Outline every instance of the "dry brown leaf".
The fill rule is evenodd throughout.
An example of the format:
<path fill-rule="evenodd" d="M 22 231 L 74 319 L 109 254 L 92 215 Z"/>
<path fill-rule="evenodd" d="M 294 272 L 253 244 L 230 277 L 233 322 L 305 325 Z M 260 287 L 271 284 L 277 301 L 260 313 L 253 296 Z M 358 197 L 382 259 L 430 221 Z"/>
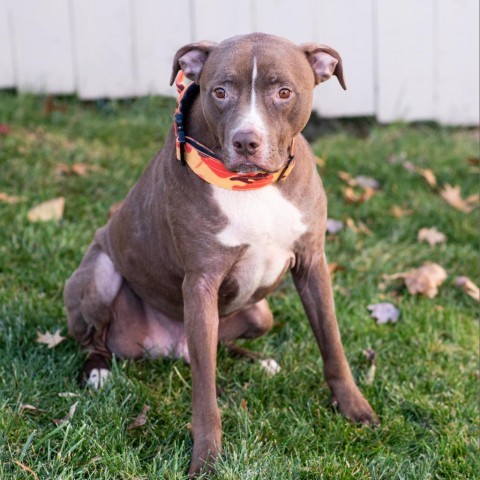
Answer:
<path fill-rule="evenodd" d="M 328 265 L 328 269 L 331 277 L 333 277 L 335 272 L 340 271 L 345 271 L 346 269 L 346 267 L 340 264 L 336 263 L 329 263 Z"/>
<path fill-rule="evenodd" d="M 465 200 L 461 197 L 461 191 L 459 186 L 453 186 L 446 184 L 440 192 L 440 194 L 444 200 L 456 209 L 466 213 L 469 213 L 478 205 L 480 198 L 477 194 L 472 195 Z"/>
<path fill-rule="evenodd" d="M 447 241 L 447 237 L 442 233 L 438 231 L 434 228 L 423 228 L 419 230 L 417 237 L 418 242 L 424 241 L 428 242 L 432 247 L 438 243 L 444 243 Z"/>
<path fill-rule="evenodd" d="M 315 157 L 315 161 L 317 165 L 323 168 L 326 164 L 325 160 L 320 157 L 316 156 Z"/>
<path fill-rule="evenodd" d="M 13 460 L 14 463 L 20 467 L 20 468 L 29 473 L 33 476 L 35 480 L 38 480 L 39 477 L 37 475 L 31 468 L 16 460 Z"/>
<path fill-rule="evenodd" d="M 355 186 L 355 183 L 352 177 L 348 172 L 342 171 L 338 171 L 337 176 L 338 174 L 338 177 L 352 187 Z"/>
<path fill-rule="evenodd" d="M 142 411 L 136 418 L 127 428 L 127 430 L 131 430 L 136 429 L 146 424 L 147 420 L 147 414 L 150 410 L 150 406 L 146 405 L 144 405 Z"/>
<path fill-rule="evenodd" d="M 24 413 L 22 412 L 27 411 L 34 413 L 44 413 L 47 411 L 42 409 L 41 409 L 30 404 L 21 404 L 19 408 L 20 409 L 20 413 Z"/>
<path fill-rule="evenodd" d="M 10 204 L 18 203 L 19 202 L 25 200 L 25 197 L 17 196 L 11 196 L 4 192 L 0 192 L 0 201 Z"/>
<path fill-rule="evenodd" d="M 478 286 L 469 278 L 465 276 L 455 278 L 455 285 L 459 286 L 470 296 L 477 301 L 480 301 L 480 290 Z"/>
<path fill-rule="evenodd" d="M 48 201 L 43 202 L 36 206 L 31 209 L 28 213 L 28 219 L 32 222 L 55 220 L 60 220 L 63 216 L 64 209 L 65 203 L 65 197 L 59 197 Z"/>
<path fill-rule="evenodd" d="M 476 166 L 480 165 L 480 158 L 478 157 L 469 157 L 467 160 L 470 165 L 476 165 Z"/>
<path fill-rule="evenodd" d="M 77 401 L 71 406 L 67 415 L 61 419 L 52 419 L 53 422 L 58 426 L 70 421 L 73 416 L 75 412 L 79 402 Z"/>
<path fill-rule="evenodd" d="M 240 407 L 243 409 L 241 410 L 247 411 L 247 403 L 245 399 L 243 397 L 241 400 Z"/>
<path fill-rule="evenodd" d="M 410 271 L 391 275 L 385 275 L 384 278 L 392 280 L 402 278 L 404 281 L 407 288 L 411 294 L 421 293 L 429 298 L 434 298 L 438 292 L 438 287 L 447 279 L 447 273 L 440 265 L 433 263 L 427 263 L 421 267 Z"/>
<path fill-rule="evenodd" d="M 365 234 L 369 236 L 373 234 L 372 233 L 371 231 L 363 222 L 359 221 L 358 220 L 358 225 L 356 225 L 353 219 L 349 217 L 347 217 L 346 222 L 347 227 L 353 231 L 355 233 L 361 233 Z"/>
<path fill-rule="evenodd" d="M 62 337 L 60 334 L 60 329 L 57 329 L 53 334 L 49 332 L 47 332 L 43 334 L 39 331 L 37 331 L 37 338 L 36 342 L 39 343 L 46 344 L 49 348 L 53 348 L 55 347 L 63 341 L 64 341 L 66 337 Z"/>
<path fill-rule="evenodd" d="M 355 204 L 359 204 L 368 201 L 375 193 L 375 189 L 368 187 L 364 189 L 363 193 L 359 194 L 355 192 L 355 190 L 351 187 L 347 187 L 344 191 L 343 196 L 345 200 L 349 203 Z"/>
<path fill-rule="evenodd" d="M 109 218 L 115 214 L 122 206 L 124 202 L 124 200 L 117 202 L 112 205 L 109 210 L 108 215 Z"/>
<path fill-rule="evenodd" d="M 390 210 L 391 213 L 394 217 L 399 218 L 410 215 L 414 213 L 413 210 L 409 209 L 405 209 L 397 205 L 393 205 Z"/>
<path fill-rule="evenodd" d="M 70 175 L 85 176 L 92 172 L 103 172 L 104 169 L 96 165 L 89 164 L 83 163 L 75 163 L 70 166 L 64 163 L 60 162 L 55 165 L 55 173 L 58 175 Z"/>
<path fill-rule="evenodd" d="M 436 188 L 437 184 L 436 176 L 435 176 L 434 172 L 430 169 L 426 169 L 418 168 L 417 171 L 420 175 L 424 177 L 427 182 L 432 188 Z"/>

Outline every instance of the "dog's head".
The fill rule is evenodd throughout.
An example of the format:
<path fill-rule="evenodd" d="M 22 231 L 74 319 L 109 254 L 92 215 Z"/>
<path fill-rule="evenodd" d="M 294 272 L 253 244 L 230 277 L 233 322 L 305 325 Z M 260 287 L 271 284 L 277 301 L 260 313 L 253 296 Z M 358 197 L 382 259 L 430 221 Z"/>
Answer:
<path fill-rule="evenodd" d="M 202 108 L 207 122 L 222 149 L 222 158 L 228 170 L 241 172 L 262 171 L 273 172 L 283 168 L 287 160 L 292 140 L 305 127 L 311 112 L 313 88 L 335 74 L 345 90 L 341 56 L 329 46 L 310 43 L 298 46 L 285 39 L 270 35 L 256 33 L 232 38 L 218 44 L 206 41 L 183 46 L 175 55 L 171 80 L 172 85 L 179 70 L 183 70 L 186 77 L 200 85 Z"/>

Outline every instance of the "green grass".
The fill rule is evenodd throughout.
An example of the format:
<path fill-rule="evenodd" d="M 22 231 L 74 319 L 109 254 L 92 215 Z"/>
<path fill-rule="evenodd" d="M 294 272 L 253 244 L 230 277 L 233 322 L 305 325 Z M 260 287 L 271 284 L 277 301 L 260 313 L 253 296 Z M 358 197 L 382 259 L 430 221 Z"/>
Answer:
<path fill-rule="evenodd" d="M 322 361 L 290 278 L 270 300 L 277 322 L 270 335 L 244 344 L 278 360 L 283 371 L 270 378 L 255 364 L 230 358 L 222 347 L 219 352 L 218 383 L 223 392 L 219 402 L 223 417 L 225 453 L 218 466 L 218 479 L 479 479 L 478 424 L 478 359 L 479 341 L 478 304 L 452 284 L 457 275 L 467 275 L 478 284 L 478 212 L 461 213 L 446 204 L 421 177 L 387 160 L 402 153 L 417 166 L 434 169 L 441 184 L 461 185 L 464 196 L 478 192 L 478 176 L 466 158 L 478 155 L 478 131 L 402 125 L 371 126 L 368 135 L 359 137 L 341 130 L 330 132 L 314 142 L 315 153 L 327 162 L 321 171 L 329 199 L 330 216 L 337 219 L 351 218 L 363 221 L 373 233 L 370 237 L 345 230 L 327 242 L 328 259 L 347 267 L 334 278 L 337 311 L 345 348 L 358 384 L 380 416 L 381 426 L 375 429 L 351 425 L 334 412 L 322 373 Z M 158 98 L 90 105 L 69 98 L 59 101 L 67 110 L 45 115 L 42 98 L 0 93 L 0 122 L 12 126 L 10 134 L 0 138 L 0 192 L 26 197 L 19 204 L 0 203 L 0 479 L 33 479 L 15 461 L 32 469 L 40 479 L 185 479 L 190 452 L 190 370 L 184 363 L 161 360 L 135 363 L 123 361 L 115 362 L 113 381 L 100 393 L 79 389 L 74 379 L 84 357 L 71 339 L 50 350 L 35 341 L 37 330 L 67 329 L 62 301 L 63 282 L 78 265 L 97 227 L 106 222 L 109 207 L 123 197 L 161 145 L 169 128 L 173 101 Z M 420 266 L 425 260 L 440 263 L 450 275 L 435 299 L 412 296 L 397 284 L 381 289 L 382 276 Z M 372 176 L 381 182 L 382 190 L 369 201 L 357 206 L 344 203 L 338 170 Z M 38 202 L 62 195 L 66 198 L 65 216 L 60 222 L 29 223 L 26 212 Z M 376 325 L 365 307 L 379 301 L 392 301 L 403 312 L 397 325 Z M 84 177 L 55 175 L 55 164 L 85 162 L 105 168 Z M 415 241 L 419 228 L 434 226 L 447 235 L 448 244 L 434 247 Z M 379 355 L 374 385 L 365 385 L 368 364 L 362 352 L 371 346 Z M 126 429 L 146 403 L 152 407 L 144 428 L 131 431 Z M 79 405 L 71 423 L 57 427 L 51 419 L 62 418 L 77 399 Z M 397 219 L 388 212 L 393 204 L 414 210 L 412 215 Z M 35 414 L 20 411 L 20 404 L 32 404 L 46 411 Z M 63 391 L 77 394 L 76 398 L 59 396 Z"/>

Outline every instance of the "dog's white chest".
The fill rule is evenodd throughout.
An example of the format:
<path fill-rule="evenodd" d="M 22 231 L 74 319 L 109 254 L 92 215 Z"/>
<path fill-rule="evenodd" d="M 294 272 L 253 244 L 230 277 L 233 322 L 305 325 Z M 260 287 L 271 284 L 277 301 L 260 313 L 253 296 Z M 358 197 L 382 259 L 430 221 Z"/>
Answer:
<path fill-rule="evenodd" d="M 224 246 L 233 247 L 243 245 L 249 246 L 236 269 L 235 274 L 239 289 L 238 294 L 231 307 L 232 311 L 247 304 L 255 291 L 260 288 L 272 286 L 284 270 L 287 264 L 294 258 L 293 247 L 295 242 L 306 230 L 306 226 L 302 221 L 301 212 L 291 203 L 283 197 L 278 189 L 272 186 L 268 186 L 258 190 L 248 191 L 235 191 L 214 187 L 214 198 L 222 211 L 228 219 L 228 224 L 217 236 L 218 241 Z"/>

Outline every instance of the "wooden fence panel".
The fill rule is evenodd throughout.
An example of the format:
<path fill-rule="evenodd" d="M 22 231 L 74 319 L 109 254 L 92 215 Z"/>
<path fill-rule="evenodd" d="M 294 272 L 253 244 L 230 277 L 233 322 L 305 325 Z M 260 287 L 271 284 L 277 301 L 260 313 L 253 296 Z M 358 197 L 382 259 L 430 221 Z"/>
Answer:
<path fill-rule="evenodd" d="M 435 118 L 444 124 L 463 124 L 470 125 L 479 123 L 479 0 L 444 0 L 438 2 L 435 58 L 436 62 L 436 107 Z"/>
<path fill-rule="evenodd" d="M 191 9 L 192 21 L 192 35 L 194 40 L 205 40 L 220 41 L 233 36 L 252 32 L 252 13 L 251 6 L 254 2 L 247 0 L 226 1 L 222 0 L 191 0 L 192 10 Z"/>
<path fill-rule="evenodd" d="M 0 62 L 0 88 L 10 88 L 16 85 L 14 68 L 13 49 L 11 39 L 10 22 L 11 24 L 10 12 L 8 7 L 7 0 L 0 0 L 0 43 L 1 47 Z"/>
<path fill-rule="evenodd" d="M 333 2 L 329 0 L 314 0 L 315 9 L 313 17 L 314 24 L 312 40 L 321 43 L 326 44 L 336 49 L 342 57 L 347 87 L 347 91 L 343 91 L 335 78 L 317 87 L 314 102 L 314 108 L 323 116 L 328 117 L 373 115 L 375 110 L 374 93 L 375 88 L 374 65 L 373 20 L 373 0 L 340 0 Z"/>
<path fill-rule="evenodd" d="M 131 4 L 130 0 L 71 0 L 73 5 L 74 27 L 74 33 L 77 61 L 78 89 L 79 96 L 84 99 L 126 97 L 134 96 L 138 93 L 137 86 L 137 68 L 135 55 Z"/>
<path fill-rule="evenodd" d="M 137 90 L 140 95 L 153 94 L 176 95 L 175 87 L 170 87 L 169 82 L 173 58 L 177 49 L 184 45 L 193 41 L 191 33 L 192 28 L 189 8 L 190 0 L 177 0 L 173 2 L 163 2 L 156 0 L 143 0 L 139 2 L 134 2 L 133 7 L 135 46 L 135 50 L 137 65 Z"/>
<path fill-rule="evenodd" d="M 57 94 L 75 92 L 75 86 L 72 43 L 68 3 L 63 0 L 23 0 L 19 1 L 9 0 L 9 7 L 11 12 L 13 41 L 17 88 L 23 91 L 38 92 L 45 92 Z"/>
<path fill-rule="evenodd" d="M 377 118 L 382 122 L 390 122 L 398 119 L 407 120 L 426 120 L 434 118 L 435 114 L 434 102 L 434 85 L 436 80 L 434 76 L 434 0 L 391 0 L 387 2 L 382 0 L 376 0 L 376 38 L 377 60 Z"/>

